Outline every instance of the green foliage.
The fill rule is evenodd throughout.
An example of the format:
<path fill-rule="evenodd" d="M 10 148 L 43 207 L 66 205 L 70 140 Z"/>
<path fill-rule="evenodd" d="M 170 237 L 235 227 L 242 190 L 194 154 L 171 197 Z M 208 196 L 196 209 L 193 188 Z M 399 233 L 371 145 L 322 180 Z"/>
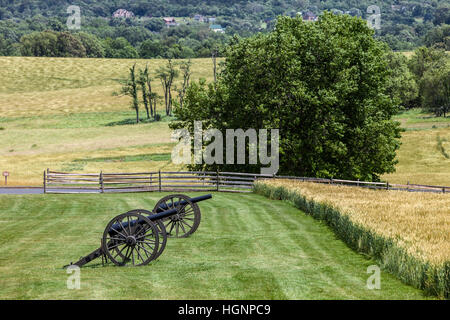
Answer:
<path fill-rule="evenodd" d="M 40 32 L 36 32 L 23 36 L 20 41 L 20 50 L 22 55 L 27 56 L 65 57 L 105 57 L 105 50 L 100 40 L 95 36 L 84 32 L 76 33 L 72 33 L 65 31 L 58 32 L 50 30 Z M 1 37 L 0 39 L 0 49 L 1 47 Z M 133 57 L 137 57 L 135 53 Z"/>
<path fill-rule="evenodd" d="M 386 238 L 377 234 L 363 226 L 353 222 L 344 214 L 337 209 L 325 203 L 320 203 L 309 199 L 295 191 L 291 191 L 284 187 L 273 187 L 260 182 L 254 185 L 254 192 L 272 199 L 289 201 L 297 208 L 317 219 L 323 221 L 332 228 L 336 235 L 352 249 L 362 253 L 367 254 L 376 259 L 384 269 L 395 275 L 404 282 L 425 291 L 426 293 L 448 299 L 450 298 L 450 265 L 448 262 L 442 265 L 437 266 L 433 266 L 426 262 L 412 256 L 403 249 L 394 243 L 393 239 Z"/>
<path fill-rule="evenodd" d="M 118 58 L 122 59 L 131 58 L 138 58 L 138 52 L 124 37 L 120 37 L 115 39 L 108 38 L 103 42 L 105 47 L 105 57 L 110 58 Z"/>
<path fill-rule="evenodd" d="M 103 58 L 105 55 L 105 49 L 101 41 L 95 36 L 91 34 L 84 32 L 80 32 L 75 34 L 79 39 L 84 47 L 86 52 L 86 57 L 93 58 Z"/>
<path fill-rule="evenodd" d="M 206 87 L 204 82 L 193 84 L 187 91 L 183 108 L 175 111 L 178 121 L 171 124 L 172 128 L 186 127 L 191 131 L 193 120 L 204 120 L 204 129 L 215 128 L 220 130 L 241 128 L 245 130 L 249 128 L 261 129 L 280 128 L 280 174 L 303 176 L 335 177 L 370 180 L 378 180 L 381 174 L 394 171 L 395 152 L 399 147 L 400 125 L 390 120 L 399 109 L 388 95 L 388 62 L 385 55 L 385 45 L 373 39 L 373 32 L 363 20 L 345 15 L 337 16 L 326 12 L 317 23 L 304 22 L 301 18 L 280 18 L 273 32 L 244 39 L 235 38 L 226 52 L 226 60 L 216 83 Z M 221 170 L 257 172 L 261 165 L 220 165 Z M 194 165 L 191 169 L 216 169 L 206 165 Z"/>
<path fill-rule="evenodd" d="M 65 23 L 68 16 L 66 12 L 68 5 L 80 5 L 82 14 L 82 31 L 94 35 L 103 40 L 123 37 L 137 50 L 143 50 L 144 54 L 139 57 L 183 58 L 204 57 L 209 56 L 213 47 L 223 46 L 232 34 L 248 37 L 258 32 L 271 31 L 277 17 L 281 15 L 294 17 L 299 12 L 312 12 L 318 15 L 327 10 L 340 14 L 347 14 L 367 19 L 371 14 L 366 11 L 370 5 L 380 6 L 382 16 L 381 29 L 376 31 L 376 37 L 386 42 L 395 50 L 411 50 L 423 44 L 422 38 L 433 28 L 445 23 L 449 24 L 449 5 L 436 0 L 429 1 L 409 0 L 400 2 L 375 0 L 349 1 L 326 0 L 322 1 L 288 0 L 266 1 L 262 0 L 244 1 L 239 0 L 187 1 L 176 0 L 166 1 L 159 0 L 137 1 L 114 1 L 110 0 L 96 1 L 91 0 L 71 3 L 64 1 L 0 1 L 0 34 L 4 35 L 7 41 L 8 51 L 0 50 L 0 54 L 5 55 L 12 51 L 17 52 L 15 47 L 22 36 L 35 32 L 50 30 L 58 32 L 67 31 Z M 136 17 L 131 19 L 113 18 L 112 13 L 121 7 L 133 12 Z M 179 17 L 180 26 L 167 28 L 161 17 Z M 226 34 L 218 34 L 210 31 L 208 26 L 215 22 L 226 28 Z M 155 42 L 155 47 L 163 46 L 154 52 L 140 47 L 144 41 Z M 197 14 L 209 17 L 215 17 L 216 21 L 198 22 L 192 18 Z M 394 9 L 391 5 L 399 6 Z"/>
<path fill-rule="evenodd" d="M 427 47 L 431 47 L 443 49 L 449 51 L 450 51 L 450 25 L 446 24 L 433 28 L 425 35 L 424 42 Z"/>
<path fill-rule="evenodd" d="M 401 53 L 392 52 L 388 50 L 387 56 L 388 60 L 388 68 L 390 75 L 388 78 L 388 92 L 392 99 L 395 99 L 402 107 L 409 108 L 414 106 L 414 102 L 418 97 L 418 86 L 412 72 L 409 70 L 407 58 Z"/>
<path fill-rule="evenodd" d="M 450 58 L 448 58 L 429 69 L 425 72 L 421 81 L 422 101 L 422 107 L 427 110 L 432 112 L 438 116 L 446 116 L 450 111 Z"/>
<path fill-rule="evenodd" d="M 410 69 L 413 73 L 418 81 L 422 78 L 425 72 L 434 65 L 445 59 L 446 53 L 442 50 L 431 48 L 421 47 L 416 49 L 413 56 L 411 58 L 408 63 Z"/>
<path fill-rule="evenodd" d="M 20 41 L 21 43 L 21 54 L 24 56 L 40 56 L 55 57 L 60 55 L 58 43 L 58 37 L 56 32 L 50 31 L 45 31 L 43 32 L 35 32 L 28 35 L 23 36 Z"/>
<path fill-rule="evenodd" d="M 58 56 L 67 57 L 86 57 L 86 49 L 83 44 L 79 39 L 79 38 L 73 35 L 69 32 L 59 32 L 57 35 L 57 44 Z"/>
<path fill-rule="evenodd" d="M 422 108 L 426 110 L 434 113 L 438 116 L 445 116 L 450 110 L 450 57 L 444 50 L 422 47 L 417 49 L 409 61 L 409 67 L 415 76 L 419 89 L 419 94 L 418 101 Z"/>

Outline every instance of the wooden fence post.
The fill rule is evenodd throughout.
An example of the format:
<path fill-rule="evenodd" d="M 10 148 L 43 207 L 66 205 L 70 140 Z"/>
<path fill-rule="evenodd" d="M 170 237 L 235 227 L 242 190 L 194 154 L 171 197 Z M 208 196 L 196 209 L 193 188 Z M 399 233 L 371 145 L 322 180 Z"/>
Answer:
<path fill-rule="evenodd" d="M 445 188 L 446 189 L 447 188 L 443 187 L 442 190 L 444 195 L 446 192 Z"/>
<path fill-rule="evenodd" d="M 103 178 L 103 174 L 101 170 L 99 178 L 100 186 L 101 193 L 104 193 L 104 187 Z"/>
<path fill-rule="evenodd" d="M 216 182 L 216 188 L 218 192 L 219 190 L 219 172 L 217 169 Z"/>
<path fill-rule="evenodd" d="M 152 173 L 150 173 L 150 190 L 152 186 Z"/>
<path fill-rule="evenodd" d="M 387 190 L 389 190 L 390 186 L 389 187 L 389 182 L 388 181 L 386 182 Z"/>
<path fill-rule="evenodd" d="M 46 172 L 44 169 L 43 180 L 44 194 L 46 194 Z"/>
<path fill-rule="evenodd" d="M 159 170 L 159 192 L 163 191 L 162 190 L 162 186 L 161 183 L 162 185 L 161 176 L 161 170 Z"/>

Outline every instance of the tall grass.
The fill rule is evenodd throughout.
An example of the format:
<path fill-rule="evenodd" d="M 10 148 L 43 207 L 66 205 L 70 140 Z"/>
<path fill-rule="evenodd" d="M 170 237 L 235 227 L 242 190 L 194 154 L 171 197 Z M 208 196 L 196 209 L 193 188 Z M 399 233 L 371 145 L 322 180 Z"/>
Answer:
<path fill-rule="evenodd" d="M 368 217 L 376 212 L 354 210 L 349 215 L 349 210 L 332 201 L 332 195 L 341 192 L 361 197 L 372 191 L 382 203 L 384 198 L 387 206 L 392 198 L 386 197 L 386 193 L 399 193 L 385 190 L 382 195 L 379 191 L 365 190 L 359 194 L 354 188 L 330 186 L 318 186 L 314 191 L 329 189 L 327 193 L 330 197 L 313 197 L 304 195 L 312 192 L 307 188 L 312 184 L 283 180 L 285 181 L 262 181 L 255 184 L 254 192 L 276 200 L 287 200 L 299 209 L 319 220 L 323 221 L 331 227 L 337 235 L 341 239 L 350 247 L 357 251 L 371 256 L 376 259 L 382 268 L 395 275 L 402 281 L 415 287 L 423 290 L 428 294 L 448 299 L 450 298 L 450 260 L 448 256 L 448 240 L 449 232 L 448 227 L 449 217 L 448 206 L 442 208 L 443 227 L 435 231 L 434 237 L 427 232 L 423 232 L 424 236 L 423 243 L 416 244 L 411 241 L 406 234 L 396 233 L 392 230 L 383 234 L 380 229 L 374 228 Z M 420 233 L 420 230 L 412 230 L 417 226 L 408 225 L 408 219 L 401 219 L 395 220 L 395 216 L 400 213 L 391 208 L 391 230 L 403 223 L 406 231 L 410 226 L 411 233 Z M 434 257 L 429 253 L 420 252 L 420 248 L 428 246 L 427 239 L 435 251 L 437 246 L 441 246 L 441 250 L 435 253 Z M 414 219 L 413 208 L 409 207 L 411 211 L 411 219 Z M 389 224 L 389 221 L 384 221 L 381 225 Z M 402 209 L 408 212 L 408 206 Z M 339 192 L 338 188 L 347 189 Z M 381 221 L 383 213 L 379 212 Z M 450 202 L 449 196 L 445 203 Z M 348 201 L 352 201 L 349 196 Z M 436 243 L 441 241 L 445 243 Z"/>

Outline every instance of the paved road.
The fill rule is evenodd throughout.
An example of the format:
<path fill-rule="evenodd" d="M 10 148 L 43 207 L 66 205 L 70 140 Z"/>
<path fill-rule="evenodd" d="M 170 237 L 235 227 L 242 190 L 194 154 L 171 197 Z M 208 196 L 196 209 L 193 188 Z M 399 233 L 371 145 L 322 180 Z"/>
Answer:
<path fill-rule="evenodd" d="M 44 189 L 42 188 L 20 187 L 14 188 L 16 187 L 0 188 L 0 194 L 16 195 L 35 194 L 44 194 Z M 93 194 L 100 193 L 100 190 L 96 189 L 57 189 L 51 188 L 53 189 L 47 189 L 47 193 L 86 193 Z M 105 193 L 111 193 L 132 192 L 141 192 L 156 191 L 154 190 L 150 190 L 142 188 L 137 188 L 135 189 L 123 189 L 105 190 Z"/>
<path fill-rule="evenodd" d="M 0 188 L 0 194 L 18 195 L 31 194 L 43 194 L 45 189 L 41 188 L 18 188 L 11 187 L 9 188 Z M 62 193 L 99 193 L 99 191 L 97 190 L 93 190 L 85 189 L 87 190 L 79 189 L 63 189 L 65 190 L 57 189 L 48 189 L 49 192 Z"/>
<path fill-rule="evenodd" d="M 0 194 L 15 194 L 17 195 L 22 194 L 43 194 L 43 188 L 0 188 Z"/>

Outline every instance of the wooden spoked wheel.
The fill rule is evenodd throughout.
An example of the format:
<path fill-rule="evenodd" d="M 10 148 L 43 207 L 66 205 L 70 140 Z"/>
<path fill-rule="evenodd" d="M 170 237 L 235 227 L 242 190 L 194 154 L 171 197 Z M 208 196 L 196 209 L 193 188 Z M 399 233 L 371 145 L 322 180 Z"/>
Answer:
<path fill-rule="evenodd" d="M 195 232 L 200 224 L 201 216 L 200 209 L 196 203 L 192 203 L 187 195 L 180 194 L 166 196 L 157 202 L 153 211 L 153 214 L 172 209 L 176 209 L 177 213 L 169 217 L 162 220 L 164 224 L 168 237 L 182 238 L 187 237 Z"/>
<path fill-rule="evenodd" d="M 156 220 L 158 221 L 152 221 L 156 226 L 158 230 L 159 234 L 159 248 L 157 253 L 154 259 L 156 259 L 161 255 L 165 248 L 167 243 L 167 235 L 165 227 L 162 221 L 160 220 Z M 153 214 L 152 212 L 147 210 L 141 209 L 135 209 L 137 210 L 132 210 L 127 213 L 133 213 L 142 215 L 147 217 Z"/>
<path fill-rule="evenodd" d="M 159 240 L 159 231 L 157 226 L 145 216 L 137 213 L 124 213 L 114 218 L 110 221 L 105 229 L 102 240 L 102 250 L 106 257 L 116 265 L 121 266 L 128 266 L 126 265 L 139 266 L 146 265 L 157 256 L 160 243 Z"/>

